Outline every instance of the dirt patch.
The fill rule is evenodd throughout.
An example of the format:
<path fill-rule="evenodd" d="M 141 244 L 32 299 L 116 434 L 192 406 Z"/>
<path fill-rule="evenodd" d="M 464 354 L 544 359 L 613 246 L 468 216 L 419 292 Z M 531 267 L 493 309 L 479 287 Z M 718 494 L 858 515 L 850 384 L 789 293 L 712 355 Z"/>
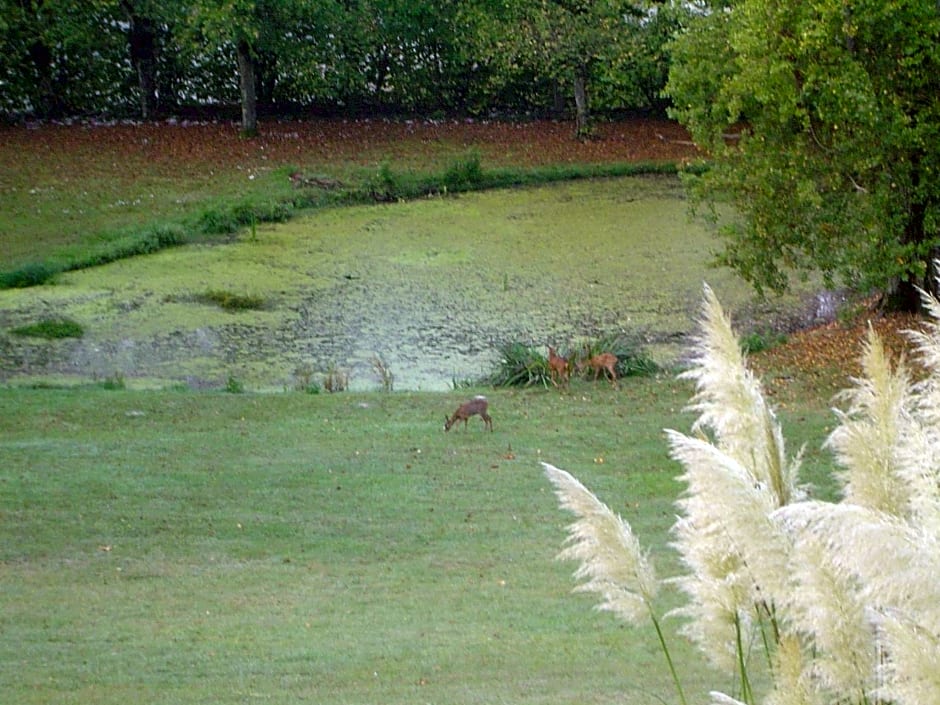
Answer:
<path fill-rule="evenodd" d="M 299 166 L 334 165 L 350 162 L 365 164 L 391 159 L 400 164 L 426 165 L 473 147 L 488 165 L 538 166 L 555 164 L 648 161 L 680 161 L 698 155 L 687 134 L 676 122 L 640 118 L 598 125 L 593 139 L 575 140 L 572 123 L 559 121 L 506 122 L 483 120 L 393 120 L 375 119 L 267 120 L 260 123 L 258 137 L 241 139 L 237 123 L 174 120 L 158 123 L 123 123 L 41 124 L 29 129 L 0 126 L 0 155 L 16 156 L 25 152 L 40 152 L 52 171 L 75 175 L 74 166 L 90 164 L 105 175 L 123 178 L 133 175 L 138 167 L 177 178 L 191 171 L 200 174 L 237 169 L 248 170 L 290 164 Z"/>

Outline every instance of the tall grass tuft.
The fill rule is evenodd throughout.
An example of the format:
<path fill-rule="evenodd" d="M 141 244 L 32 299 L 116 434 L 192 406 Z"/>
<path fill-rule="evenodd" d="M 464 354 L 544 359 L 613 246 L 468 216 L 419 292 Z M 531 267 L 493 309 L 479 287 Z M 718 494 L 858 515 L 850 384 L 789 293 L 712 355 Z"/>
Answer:
<path fill-rule="evenodd" d="M 570 355 L 574 360 L 585 360 L 596 355 L 607 352 L 614 354 L 617 358 L 616 370 L 618 377 L 645 376 L 652 375 L 659 371 L 660 367 L 644 348 L 638 343 L 621 334 L 613 334 L 585 341 L 576 352 Z"/>
<path fill-rule="evenodd" d="M 674 527 L 675 542 L 686 572 L 671 580 L 687 594 L 687 604 L 670 613 L 685 619 L 684 629 L 710 661 L 735 677 L 735 694 L 712 693 L 713 704 L 815 705 L 825 703 L 915 705 L 940 702 L 940 488 L 940 302 L 924 295 L 934 321 L 923 331 L 911 333 L 929 377 L 914 384 L 902 361 L 893 368 L 878 337 L 871 331 L 863 353 L 863 374 L 843 396 L 849 409 L 837 413 L 838 425 L 826 442 L 840 467 L 841 502 L 810 501 L 797 481 L 799 461 L 786 455 L 782 430 L 715 295 L 706 287 L 700 333 L 695 341 L 692 367 L 683 376 L 696 384 L 690 408 L 698 414 L 690 435 L 667 430 L 671 456 L 682 465 L 686 489 L 678 503 L 681 514 Z M 552 469 L 549 474 L 563 505 L 581 518 L 572 530 L 574 545 L 562 554 L 582 563 L 575 576 L 591 578 L 584 588 L 601 593 L 606 609 L 615 603 L 611 597 L 627 594 L 639 599 L 655 617 L 652 590 L 637 590 L 635 546 L 615 530 L 583 527 L 613 525 L 589 492 Z"/>
<path fill-rule="evenodd" d="M 11 330 L 12 334 L 25 337 L 34 337 L 46 339 L 80 338 L 84 336 L 84 327 L 78 322 L 68 318 L 43 319 L 39 322 L 18 327 Z"/>
<path fill-rule="evenodd" d="M 61 271 L 61 267 L 57 267 L 49 263 L 37 263 L 28 263 L 8 271 L 0 272 L 0 289 L 23 288 L 42 285 L 51 281 Z"/>
<path fill-rule="evenodd" d="M 482 382 L 498 387 L 527 387 L 540 385 L 547 388 L 551 382 L 549 367 L 547 358 L 535 348 L 519 342 L 509 342 L 499 346 L 500 360 L 496 369 L 485 378 Z"/>

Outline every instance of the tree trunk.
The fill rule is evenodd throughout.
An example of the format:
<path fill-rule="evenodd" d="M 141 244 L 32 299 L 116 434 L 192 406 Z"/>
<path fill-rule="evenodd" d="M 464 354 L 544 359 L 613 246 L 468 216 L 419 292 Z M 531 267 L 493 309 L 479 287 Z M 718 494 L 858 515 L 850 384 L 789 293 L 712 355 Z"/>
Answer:
<path fill-rule="evenodd" d="M 940 285 L 938 281 L 940 261 L 940 246 L 931 248 L 926 256 L 924 277 L 920 282 L 913 273 L 899 279 L 885 297 L 885 304 L 888 309 L 909 312 L 923 312 L 924 306 L 920 289 L 931 295 L 940 298 Z M 910 213 L 905 229 L 903 239 L 904 243 L 924 243 L 926 239 L 925 230 L 927 207 L 925 203 L 913 203 L 910 208 Z M 920 180 L 915 178 L 915 184 Z"/>
<path fill-rule="evenodd" d="M 574 80 L 574 94 L 576 110 L 576 137 L 583 138 L 590 135 L 590 120 L 586 76 L 587 72 L 586 67 L 581 66 L 576 69 Z"/>
<path fill-rule="evenodd" d="M 246 136 L 253 136 L 257 134 L 257 107 L 255 73 L 253 60 L 250 47 L 247 41 L 242 40 L 237 43 L 237 57 L 239 73 L 239 81 L 241 100 L 242 124 L 242 133 Z"/>
<path fill-rule="evenodd" d="M 124 7 L 128 17 L 129 25 L 128 39 L 132 64 L 137 72 L 140 95 L 140 106 L 142 119 L 150 119 L 155 114 L 157 101 L 155 76 L 156 72 L 156 47 L 154 25 L 151 19 L 137 15 L 129 3 L 124 3 Z"/>
<path fill-rule="evenodd" d="M 66 107 L 56 87 L 58 82 L 54 72 L 52 50 L 42 41 L 38 39 L 30 45 L 28 52 L 34 68 L 38 77 L 35 109 L 41 117 L 58 117 L 67 113 Z"/>

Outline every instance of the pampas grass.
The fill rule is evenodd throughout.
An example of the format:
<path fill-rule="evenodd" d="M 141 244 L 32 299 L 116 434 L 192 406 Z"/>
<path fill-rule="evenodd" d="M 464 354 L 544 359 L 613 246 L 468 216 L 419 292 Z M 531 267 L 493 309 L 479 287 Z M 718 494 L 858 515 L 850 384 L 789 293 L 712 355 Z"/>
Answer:
<path fill-rule="evenodd" d="M 791 459 L 785 452 L 784 434 L 714 293 L 706 286 L 699 334 L 695 341 L 691 369 L 682 375 L 696 384 L 690 407 L 698 416 L 689 435 L 670 430 L 665 432 L 671 455 L 681 466 L 685 490 L 677 503 L 680 513 L 672 533 L 686 573 L 670 579 L 686 594 L 687 603 L 669 614 L 685 620 L 683 629 L 712 663 L 735 676 L 739 693 L 711 693 L 715 705 L 821 705 L 831 703 L 913 705 L 940 702 L 940 474 L 940 302 L 924 295 L 933 322 L 911 335 L 928 379 L 914 383 L 903 359 L 893 366 L 876 334 L 870 330 L 862 355 L 863 373 L 839 399 L 847 409 L 835 412 L 839 424 L 824 444 L 834 452 L 843 499 L 836 503 L 809 501 L 798 482 L 799 454 Z M 602 605 L 636 625 L 647 612 L 659 634 L 654 570 L 629 527 L 567 472 L 545 465 L 562 506 L 578 516 L 561 557 L 578 561 L 579 588 L 600 594 Z M 761 696 L 752 685 L 756 667 L 769 674 L 769 689 Z M 758 643 L 766 658 L 757 663 L 750 655 Z M 680 674 L 672 670 L 681 697 Z"/>
<path fill-rule="evenodd" d="M 578 520 L 569 526 L 568 546 L 557 558 L 578 560 L 580 564 L 574 578 L 587 580 L 575 590 L 596 593 L 603 597 L 598 609 L 609 610 L 631 624 L 638 624 L 648 617 L 656 631 L 681 703 L 686 704 L 685 696 L 659 622 L 653 607 L 653 600 L 658 590 L 658 582 L 652 565 L 642 550 L 629 524 L 613 512 L 572 475 L 547 463 L 543 464 L 547 477 L 553 484 L 561 506 L 578 516 Z"/>

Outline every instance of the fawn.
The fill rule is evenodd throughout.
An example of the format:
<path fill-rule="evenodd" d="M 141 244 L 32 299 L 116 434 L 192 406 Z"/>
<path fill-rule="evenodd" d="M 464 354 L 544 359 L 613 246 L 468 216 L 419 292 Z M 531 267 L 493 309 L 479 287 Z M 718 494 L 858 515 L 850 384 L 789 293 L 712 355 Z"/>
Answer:
<path fill-rule="evenodd" d="M 616 386 L 617 375 L 616 370 L 618 359 L 613 353 L 605 352 L 583 360 L 579 362 L 577 368 L 579 372 L 588 366 L 592 368 L 594 372 L 594 381 L 597 381 L 599 375 L 602 370 L 613 386 Z"/>
<path fill-rule="evenodd" d="M 492 420 L 487 412 L 488 406 L 488 402 L 485 396 L 476 396 L 475 398 L 460 405 L 456 411 L 449 417 L 445 417 L 444 431 L 449 431 L 452 426 L 459 420 L 463 420 L 466 430 L 470 416 L 479 414 L 484 422 L 484 430 L 488 428 L 492 433 L 493 427 Z"/>
<path fill-rule="evenodd" d="M 564 386 L 568 385 L 570 374 L 570 364 L 568 359 L 558 355 L 553 347 L 549 345 L 548 350 L 548 359 L 550 379 L 555 386 L 559 386 L 559 378 Z"/>

